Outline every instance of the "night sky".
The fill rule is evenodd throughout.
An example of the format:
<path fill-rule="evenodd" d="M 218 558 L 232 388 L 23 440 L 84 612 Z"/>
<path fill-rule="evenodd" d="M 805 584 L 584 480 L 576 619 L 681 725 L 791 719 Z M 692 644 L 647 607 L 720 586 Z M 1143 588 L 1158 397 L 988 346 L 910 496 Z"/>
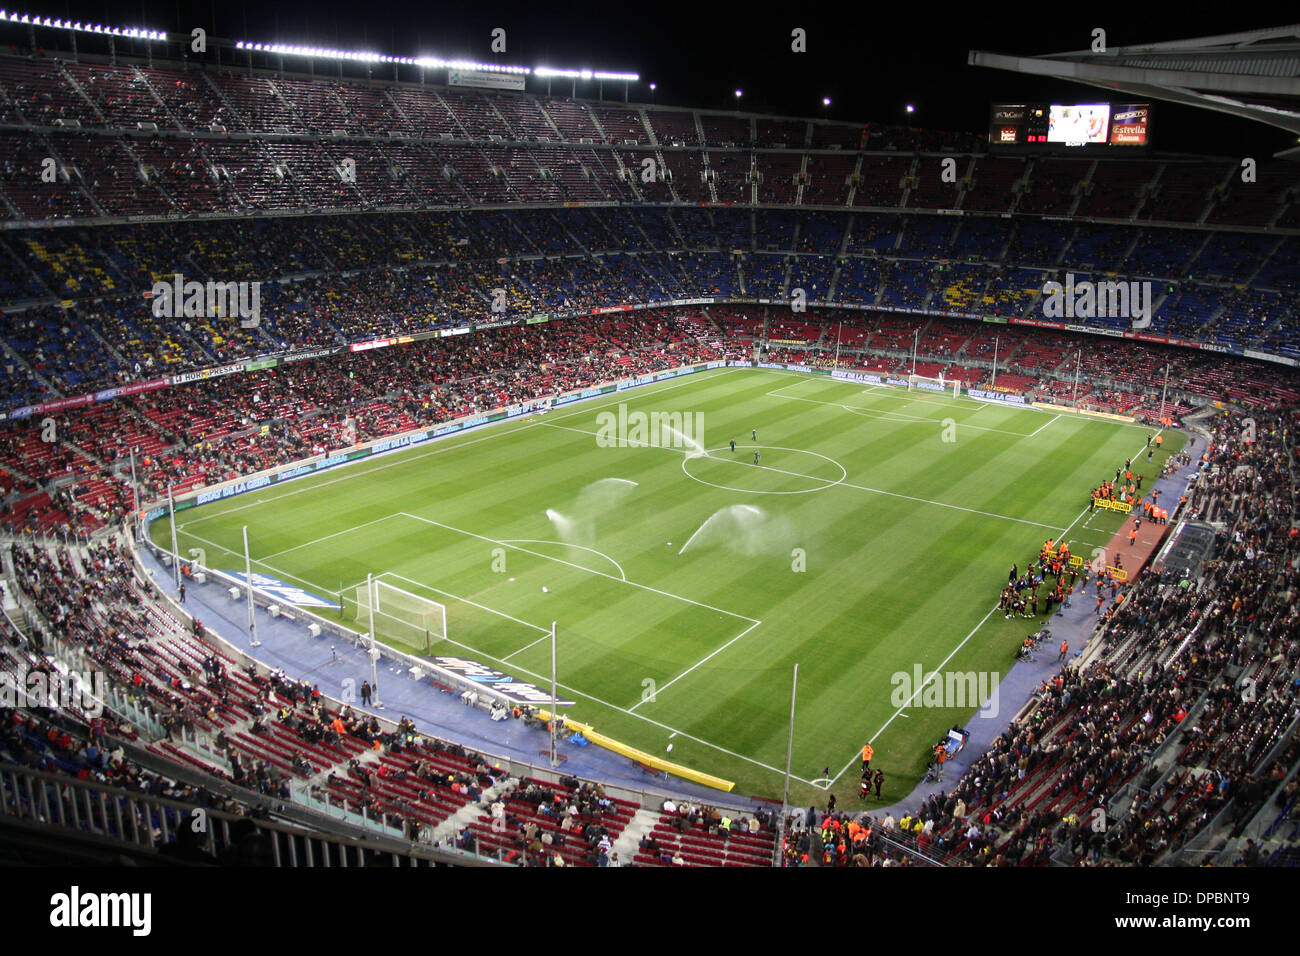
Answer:
<path fill-rule="evenodd" d="M 603 2 L 455 4 L 434 3 L 235 0 L 164 3 L 49 1 L 5 6 L 22 12 L 184 32 L 198 25 L 219 37 L 369 50 L 397 55 L 432 55 L 525 65 L 637 72 L 642 78 L 631 98 L 649 101 L 648 81 L 657 83 L 654 102 L 708 108 L 737 109 L 734 89 L 743 89 L 742 108 L 755 111 L 986 133 L 989 104 L 995 101 L 1090 102 L 1109 98 L 1105 91 L 966 65 L 971 48 L 1012 54 L 1042 54 L 1086 48 L 1094 27 L 1105 27 L 1109 45 L 1163 41 L 1275 26 L 1286 22 L 1285 14 L 1233 9 L 1203 16 L 1204 7 L 1162 7 L 1160 13 L 1135 11 L 1132 4 L 1089 4 L 1086 12 L 987 8 L 974 4 L 896 4 L 905 13 L 880 13 L 880 4 L 676 3 Z M 1261 124 L 1157 101 L 1153 104 L 1152 135 L 1155 149 L 1218 155 L 1267 155 L 1295 144 L 1295 136 Z M 495 26 L 506 29 L 507 53 L 490 52 L 490 32 Z M 808 53 L 792 53 L 790 33 L 796 26 L 806 29 Z M 910 102 L 918 108 L 910 118 L 903 108 Z"/>

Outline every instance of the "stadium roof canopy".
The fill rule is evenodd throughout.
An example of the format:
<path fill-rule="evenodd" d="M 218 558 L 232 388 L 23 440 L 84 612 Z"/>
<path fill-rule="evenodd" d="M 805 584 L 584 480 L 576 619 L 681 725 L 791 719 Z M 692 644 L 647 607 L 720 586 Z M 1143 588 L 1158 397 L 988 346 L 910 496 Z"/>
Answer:
<path fill-rule="evenodd" d="M 1300 24 L 1216 36 L 1123 47 L 1107 47 L 1104 53 L 1087 50 L 1035 56 L 1013 56 L 973 50 L 968 54 L 968 64 L 1080 83 L 1127 94 L 1140 100 L 1163 100 L 1228 113 L 1285 129 L 1300 136 Z M 1300 159 L 1300 145 L 1278 154 Z"/>

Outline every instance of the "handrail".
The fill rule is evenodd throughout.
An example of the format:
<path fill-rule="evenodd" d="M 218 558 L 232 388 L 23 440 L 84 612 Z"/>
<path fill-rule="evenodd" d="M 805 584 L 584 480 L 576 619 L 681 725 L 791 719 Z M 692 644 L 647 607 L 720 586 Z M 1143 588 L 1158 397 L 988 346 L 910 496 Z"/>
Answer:
<path fill-rule="evenodd" d="M 11 765 L 0 766 L 0 816 L 35 829 L 58 829 L 110 840 L 154 853 L 186 829 L 202 838 L 197 843 L 203 855 L 213 862 L 219 861 L 223 853 L 237 848 L 236 825 L 248 822 L 249 818 L 206 807 Z M 261 818 L 255 824 L 269 839 L 274 866 L 354 865 L 363 867 L 389 855 L 395 865 L 415 866 L 448 865 L 500 865 L 488 859 L 467 857 L 413 844 L 401 850 L 363 838 L 324 833 Z"/>

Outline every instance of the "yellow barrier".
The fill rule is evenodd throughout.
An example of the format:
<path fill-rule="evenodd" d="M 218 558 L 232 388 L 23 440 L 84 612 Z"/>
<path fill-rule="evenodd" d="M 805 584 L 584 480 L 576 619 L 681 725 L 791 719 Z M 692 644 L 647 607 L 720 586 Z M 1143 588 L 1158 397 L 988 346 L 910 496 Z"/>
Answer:
<path fill-rule="evenodd" d="M 735 783 L 668 761 L 635 749 L 596 732 L 585 732 L 585 736 L 594 743 L 650 767 L 667 772 L 684 779 L 727 792 L 734 788 Z"/>
<path fill-rule="evenodd" d="M 1095 507 L 1107 510 L 1117 511 L 1126 514 L 1130 513 L 1133 505 L 1129 502 L 1113 501 L 1106 499 L 1095 499 Z"/>
<path fill-rule="evenodd" d="M 1084 559 L 1078 555 L 1072 555 L 1069 562 L 1069 566 L 1073 568 L 1078 568 L 1084 566 Z"/>
<path fill-rule="evenodd" d="M 1037 401 L 1030 404 L 1034 407 L 1061 413 L 1072 413 L 1111 420 L 1132 423 L 1136 421 L 1135 417 L 1113 413 L 1109 413 L 1054 404 L 1046 402 Z"/>
<path fill-rule="evenodd" d="M 589 741 L 642 764 L 702 785 L 728 792 L 734 789 L 735 783 L 668 761 L 631 747 L 594 731 L 590 726 L 565 718 L 564 726 L 582 733 Z M 549 720 L 551 715 L 543 710 L 538 710 L 538 716 L 544 720 Z"/>
<path fill-rule="evenodd" d="M 1107 573 L 1112 577 L 1122 582 L 1126 582 L 1128 577 L 1128 572 L 1126 569 L 1107 566 L 1106 569 Z"/>

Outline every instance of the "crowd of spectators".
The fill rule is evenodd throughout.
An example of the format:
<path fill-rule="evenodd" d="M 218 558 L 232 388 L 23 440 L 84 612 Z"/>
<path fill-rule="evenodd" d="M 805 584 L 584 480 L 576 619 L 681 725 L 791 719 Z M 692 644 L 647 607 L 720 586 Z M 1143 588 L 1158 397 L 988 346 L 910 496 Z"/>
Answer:
<path fill-rule="evenodd" d="M 201 484 L 211 484 L 345 446 L 607 381 L 697 362 L 754 357 L 749 336 L 800 337 L 813 346 L 771 345 L 759 358 L 820 368 L 839 366 L 905 375 L 912 370 L 912 329 L 922 330 L 916 371 L 929 375 L 958 376 L 970 387 L 988 387 L 992 375 L 990 343 L 948 320 L 854 314 L 854 327 L 834 326 L 834 315 L 824 309 L 795 324 L 776 314 L 739 325 L 723 310 L 716 319 L 696 306 L 554 320 L 290 363 L 257 372 L 214 378 L 62 412 L 57 419 L 21 419 L 0 430 L 0 520 L 15 530 L 48 533 L 87 532 L 111 524 L 131 507 L 130 453 L 133 448 L 142 501 Z M 1070 402 L 1075 383 L 1066 349 L 1076 341 L 1083 346 L 1078 400 L 1093 410 L 1124 412 L 1152 421 L 1161 413 L 1158 369 L 1170 364 L 1173 385 L 1164 407 L 1166 417 L 1181 418 L 1191 397 L 1232 393 L 1242 404 L 1275 406 L 1300 396 L 1290 369 L 1163 346 L 1074 339 L 1064 333 L 1014 326 L 1001 331 L 998 388 L 1019 387 L 1030 400 Z M 1016 364 L 1021 354 L 1032 357 L 1030 366 Z M 57 434 L 44 433 L 52 420 Z"/>

